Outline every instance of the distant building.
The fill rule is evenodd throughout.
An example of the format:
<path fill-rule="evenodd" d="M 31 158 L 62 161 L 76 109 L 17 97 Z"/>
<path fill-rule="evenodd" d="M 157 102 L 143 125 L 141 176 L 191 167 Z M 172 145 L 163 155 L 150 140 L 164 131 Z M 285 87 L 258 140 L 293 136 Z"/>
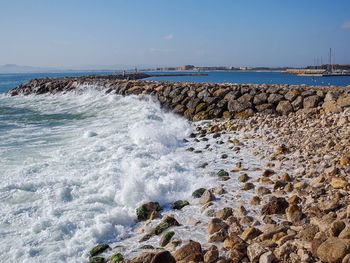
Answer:
<path fill-rule="evenodd" d="M 193 65 L 186 65 L 182 67 L 181 66 L 181 70 L 192 70 L 196 67 Z"/>

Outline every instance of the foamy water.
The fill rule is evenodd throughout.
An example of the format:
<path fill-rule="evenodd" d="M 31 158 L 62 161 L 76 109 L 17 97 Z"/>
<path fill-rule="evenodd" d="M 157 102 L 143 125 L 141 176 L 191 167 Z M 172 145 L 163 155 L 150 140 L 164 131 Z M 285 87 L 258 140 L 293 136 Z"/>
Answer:
<path fill-rule="evenodd" d="M 209 220 L 196 204 L 198 200 L 191 199 L 191 192 L 200 187 L 210 188 L 221 184 L 215 173 L 220 169 L 230 170 L 238 160 L 248 164 L 249 175 L 254 177 L 262 163 L 244 147 L 240 152 L 234 152 L 223 143 L 234 137 L 244 140 L 243 134 L 226 134 L 219 138 L 208 136 L 209 140 L 183 142 L 195 127 L 184 119 L 171 113 L 165 113 L 151 98 L 125 97 L 108 94 L 91 89 L 79 94 L 70 94 L 8 97 L 0 94 L 0 258 L 12 262 L 87 262 L 89 250 L 98 243 L 108 243 L 127 256 L 134 256 L 141 245 L 138 241 L 143 234 L 139 233 L 140 224 L 136 222 L 135 208 L 144 202 L 157 201 L 165 207 L 163 214 L 173 213 L 182 226 L 176 228 L 175 238 L 203 241 L 208 237 L 205 223 Z M 227 193 L 217 199 L 213 207 L 218 209 L 225 206 L 235 207 L 246 204 L 252 193 L 240 192 L 236 176 L 232 176 L 230 180 L 225 182 Z M 170 203 L 180 199 L 189 200 L 192 204 L 181 211 L 169 210 Z M 158 247 L 160 240 L 157 235 L 145 243 Z M 187 223 L 191 217 L 202 222 L 189 228 Z M 197 153 L 186 151 L 189 146 L 201 151 Z M 161 219 L 151 221 L 148 227 L 154 227 Z M 222 154 L 228 154 L 228 159 L 221 159 Z M 209 164 L 202 168 L 203 163 Z"/>
<path fill-rule="evenodd" d="M 193 190 L 208 183 L 206 179 L 198 180 L 197 168 L 201 158 L 187 151 L 182 139 L 192 130 L 190 124 L 185 120 L 170 113 L 163 113 L 158 104 L 148 99 L 107 95 L 97 91 L 90 91 L 80 95 L 68 94 L 52 96 L 0 97 L 0 258 L 13 262 L 81 262 L 87 259 L 88 249 L 100 242 L 115 242 L 129 236 L 135 221 L 135 208 L 140 204 L 147 201 L 157 201 L 165 205 L 175 200 L 188 197 Z"/>

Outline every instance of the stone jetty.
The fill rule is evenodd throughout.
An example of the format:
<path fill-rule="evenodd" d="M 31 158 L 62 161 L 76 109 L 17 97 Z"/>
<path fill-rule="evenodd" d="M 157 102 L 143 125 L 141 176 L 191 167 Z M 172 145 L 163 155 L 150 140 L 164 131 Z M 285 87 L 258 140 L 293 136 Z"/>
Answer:
<path fill-rule="evenodd" d="M 339 263 L 350 263 L 350 87 L 316 87 L 280 85 L 228 84 L 154 82 L 142 80 L 127 80 L 81 77 L 79 78 L 37 79 L 24 84 L 9 92 L 10 95 L 49 94 L 73 91 L 81 92 L 89 88 L 95 88 L 107 93 L 125 95 L 154 96 L 164 109 L 170 110 L 193 121 L 210 120 L 205 122 L 193 122 L 193 133 L 184 140 L 190 152 L 204 155 L 214 148 L 223 150 L 218 158 L 231 168 L 217 168 L 218 161 L 199 165 L 199 169 L 212 169 L 217 178 L 217 186 L 208 189 L 200 188 L 185 200 L 178 200 L 165 209 L 155 202 L 145 203 L 134 212 L 138 219 L 136 240 L 130 253 L 130 245 L 123 245 L 124 240 L 116 244 L 99 244 L 90 251 L 90 262 L 157 263 L 179 262 L 230 263 L 250 262 L 269 263 L 277 262 L 304 263 L 318 262 Z M 205 238 L 193 240 L 184 237 L 184 232 L 193 232 L 203 231 Z M 252 158 L 244 159 L 246 152 L 263 161 L 260 166 L 251 163 Z M 185 210 L 198 211 L 189 218 L 184 217 Z M 207 145 L 200 149 L 202 141 Z M 242 201 L 243 196 L 249 200 Z"/>
<path fill-rule="evenodd" d="M 79 90 L 90 87 L 103 90 L 108 93 L 124 95 L 150 95 L 156 97 L 163 108 L 168 109 L 189 119 L 195 121 L 220 118 L 246 118 L 252 116 L 256 113 L 286 115 L 293 112 L 306 112 L 318 109 L 327 113 L 338 113 L 350 106 L 350 87 L 315 87 L 272 84 L 268 85 L 246 84 L 222 84 L 200 83 L 170 82 L 157 82 L 141 80 L 121 80 L 113 75 L 93 76 L 73 78 L 58 78 L 34 79 L 10 91 L 10 95 L 27 94 L 52 94 Z M 137 78 L 147 77 L 142 74 Z"/>

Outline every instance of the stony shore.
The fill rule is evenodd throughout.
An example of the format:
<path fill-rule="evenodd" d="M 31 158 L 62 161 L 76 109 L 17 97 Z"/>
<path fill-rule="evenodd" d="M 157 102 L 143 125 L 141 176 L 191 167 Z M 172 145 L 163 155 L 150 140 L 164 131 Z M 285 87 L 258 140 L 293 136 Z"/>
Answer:
<path fill-rule="evenodd" d="M 90 262 L 128 262 L 132 263 L 201 262 L 209 263 L 240 262 L 350 262 L 350 109 L 350 88 L 330 87 L 314 87 L 279 85 L 198 84 L 194 83 L 169 83 L 78 78 L 34 80 L 11 91 L 10 95 L 55 93 L 92 87 L 123 95 L 151 95 L 157 98 L 163 107 L 194 121 L 211 120 L 194 124 L 194 132 L 186 140 L 189 144 L 207 140 L 209 150 L 213 143 L 223 145 L 231 155 L 238 155 L 245 150 L 263 161 L 261 167 L 254 167 L 247 159 L 232 163 L 231 167 L 214 170 L 218 183 L 216 188 L 199 189 L 187 200 L 180 200 L 172 205 L 172 211 L 163 212 L 159 204 L 150 202 L 137 209 L 136 213 L 139 220 L 141 238 L 134 247 L 140 247 L 138 255 L 131 256 L 120 253 L 117 246 L 110 244 L 101 244 L 92 250 Z M 178 232 L 184 224 L 189 232 L 199 225 L 205 232 L 207 237 L 202 240 L 182 239 Z M 202 212 L 204 219 L 193 218 L 185 220 L 180 215 L 187 205 Z M 238 198 L 242 195 L 249 198 L 248 202 L 237 205 L 239 200 L 230 201 L 230 194 Z M 146 242 L 153 238 L 159 242 L 159 246 L 151 246 Z M 187 148 L 195 154 L 199 150 L 205 153 L 205 149 Z M 231 186 L 235 182 L 241 187 L 234 191 Z M 226 161 L 229 156 L 224 154 L 219 157 Z"/>

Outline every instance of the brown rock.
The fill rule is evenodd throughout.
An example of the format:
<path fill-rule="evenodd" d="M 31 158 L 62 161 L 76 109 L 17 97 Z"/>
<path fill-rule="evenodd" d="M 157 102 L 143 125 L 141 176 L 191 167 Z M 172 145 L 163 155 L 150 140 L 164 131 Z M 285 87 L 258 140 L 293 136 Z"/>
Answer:
<path fill-rule="evenodd" d="M 300 222 L 301 218 L 302 220 L 303 214 L 301 208 L 301 207 L 295 204 L 291 204 L 286 210 L 286 212 L 287 220 L 293 223 Z"/>
<path fill-rule="evenodd" d="M 254 227 L 247 227 L 243 232 L 241 235 L 241 238 L 245 241 L 253 239 L 257 237 L 261 234 L 263 233 L 258 229 Z"/>
<path fill-rule="evenodd" d="M 216 262 L 219 256 L 219 252 L 217 247 L 214 245 L 212 245 L 204 255 L 204 262 L 207 263 L 212 263 Z"/>
<path fill-rule="evenodd" d="M 210 235 L 213 234 L 218 231 L 222 229 L 227 229 L 228 227 L 228 226 L 225 222 L 218 218 L 213 218 L 208 224 L 208 232 Z"/>
<path fill-rule="evenodd" d="M 206 190 L 200 198 L 199 203 L 203 205 L 208 203 L 214 200 L 215 198 L 215 196 L 210 192 L 212 191 Z"/>
<path fill-rule="evenodd" d="M 266 252 L 266 249 L 262 247 L 259 243 L 253 242 L 255 243 L 250 244 L 247 248 L 247 253 L 248 257 L 251 262 L 257 262 L 261 255 Z"/>
<path fill-rule="evenodd" d="M 267 204 L 263 206 L 262 211 L 261 209 L 261 214 L 264 215 L 280 214 L 284 214 L 285 210 L 288 206 L 288 202 L 283 198 L 282 197 L 278 197 L 272 196 Z"/>
<path fill-rule="evenodd" d="M 293 112 L 293 108 L 291 103 L 288 101 L 280 101 L 277 106 L 276 109 L 277 112 L 283 115 L 287 115 L 288 113 Z"/>
<path fill-rule="evenodd" d="M 183 260 L 186 262 L 194 261 L 195 262 L 199 262 L 203 260 L 202 249 L 200 243 L 191 240 L 186 244 L 182 246 L 182 247 L 175 251 L 173 255 L 176 261 L 180 261 Z"/>
<path fill-rule="evenodd" d="M 317 251 L 317 255 L 323 262 L 334 263 L 341 263 L 343 258 L 350 252 L 350 240 L 337 238 L 329 238 L 318 247 Z"/>
<path fill-rule="evenodd" d="M 161 251 L 161 252 L 155 255 L 153 259 L 152 259 L 150 263 L 176 263 L 176 261 L 174 257 L 173 257 L 169 251 Z"/>

